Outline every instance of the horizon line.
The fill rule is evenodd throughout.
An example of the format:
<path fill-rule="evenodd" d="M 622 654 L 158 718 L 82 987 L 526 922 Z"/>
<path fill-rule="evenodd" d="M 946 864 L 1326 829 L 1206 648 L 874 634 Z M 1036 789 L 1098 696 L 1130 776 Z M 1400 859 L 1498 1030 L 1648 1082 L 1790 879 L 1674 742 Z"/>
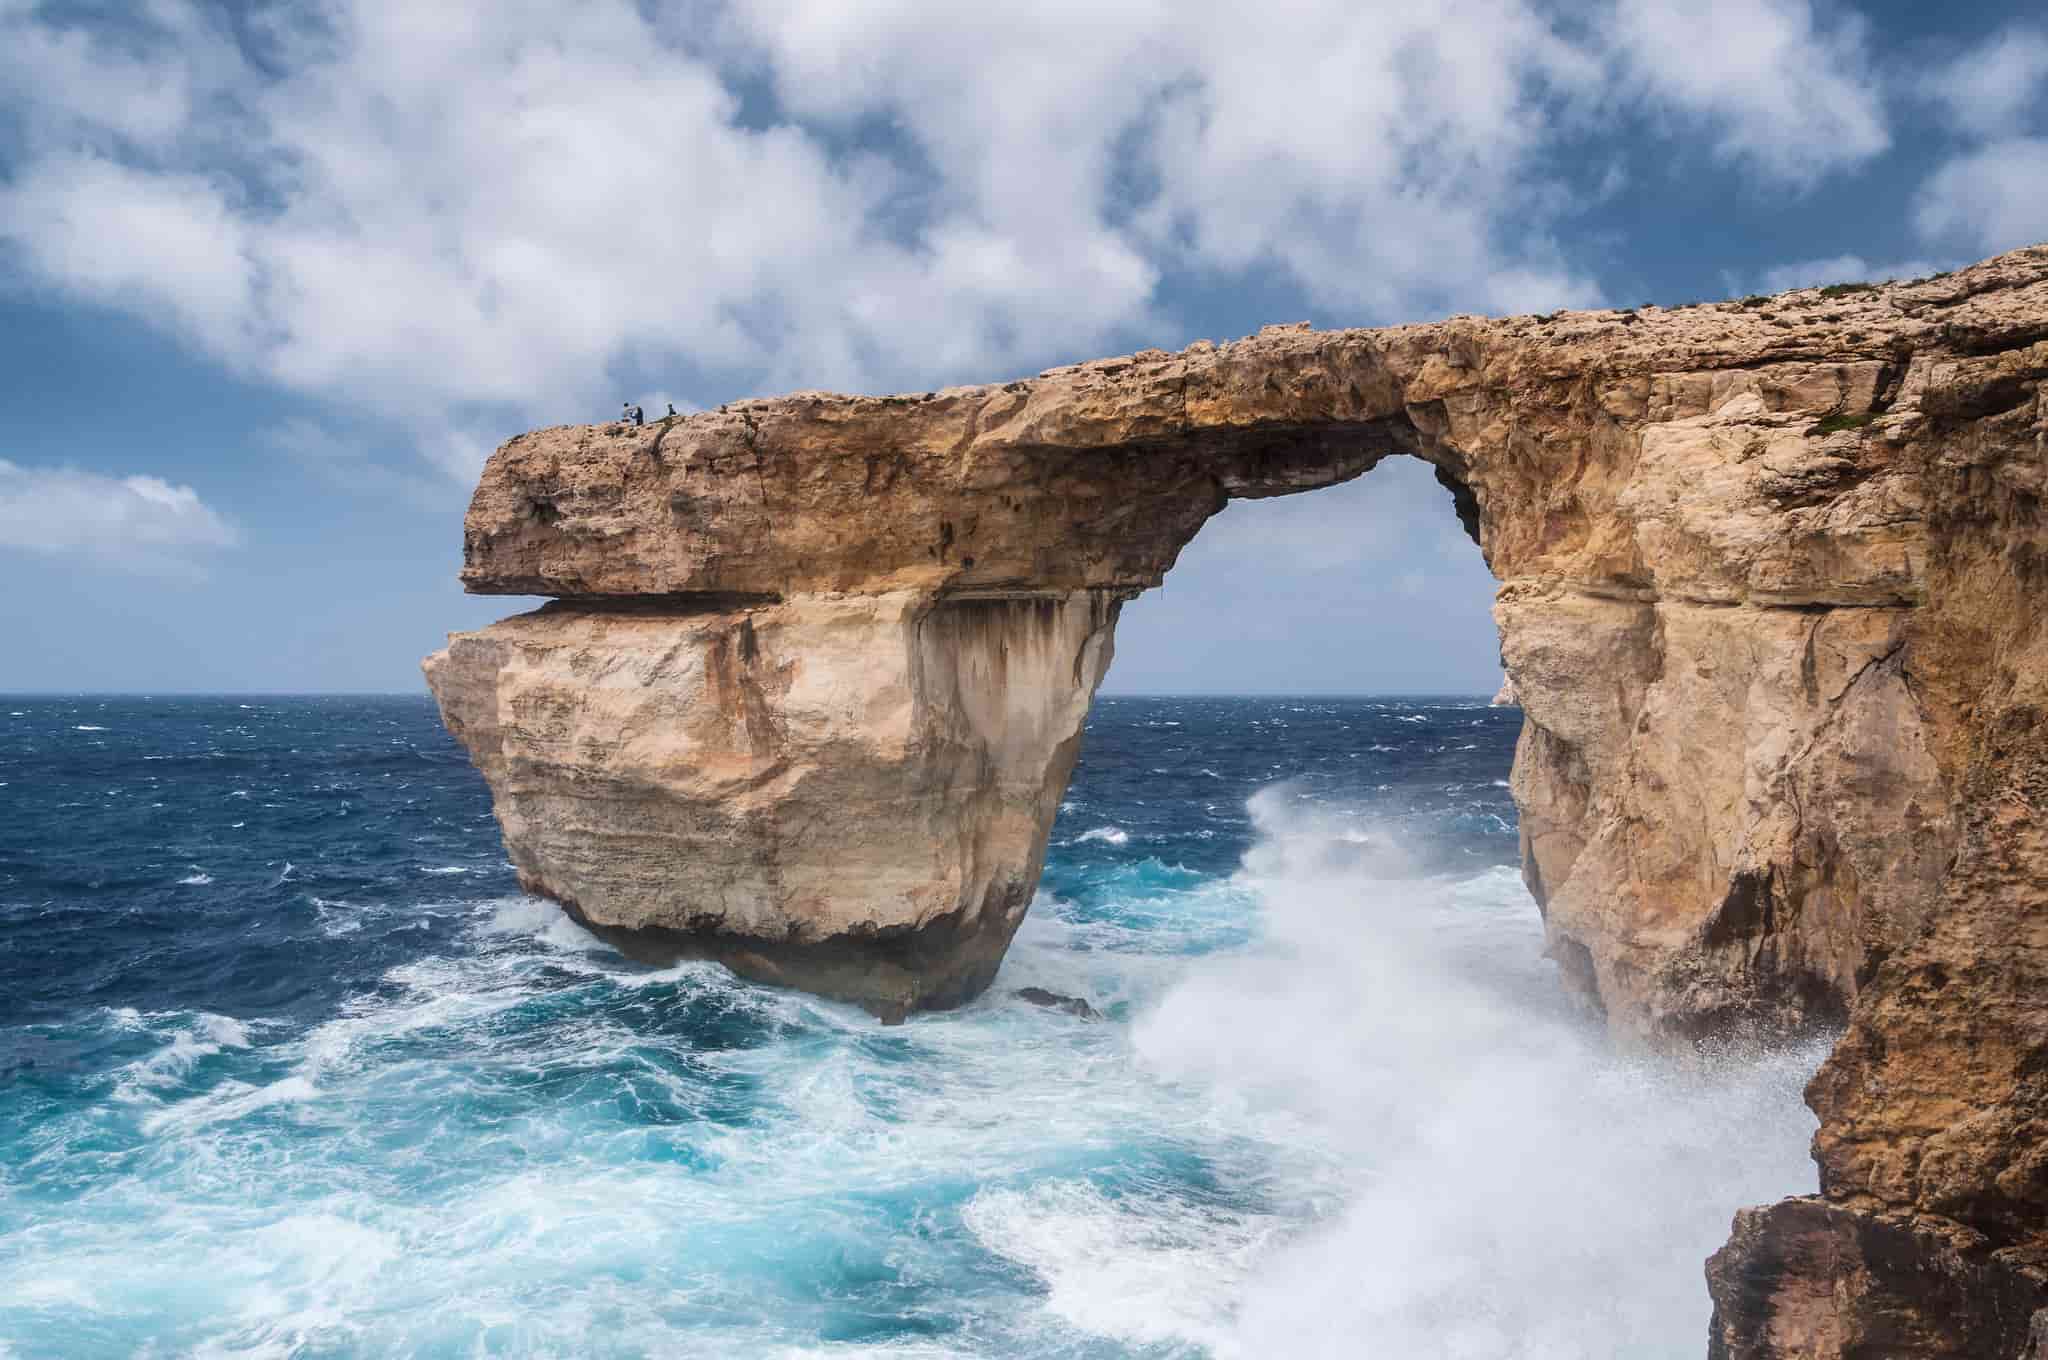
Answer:
<path fill-rule="evenodd" d="M 0 690 L 0 700 L 17 700 L 253 698 L 433 698 L 425 688 L 417 689 L 281 690 L 158 689 Z M 1490 697 L 1486 690 L 1393 688 L 1369 690 L 1298 690 L 1098 691 L 1095 699 L 1302 698 L 1314 699 L 1399 697 L 1406 698 L 1457 698 Z"/>

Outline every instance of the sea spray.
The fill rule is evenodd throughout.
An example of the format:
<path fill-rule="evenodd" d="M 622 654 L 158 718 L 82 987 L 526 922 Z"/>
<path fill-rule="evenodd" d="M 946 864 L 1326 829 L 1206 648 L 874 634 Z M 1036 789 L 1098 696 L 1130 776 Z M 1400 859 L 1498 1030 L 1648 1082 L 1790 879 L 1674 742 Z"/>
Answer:
<path fill-rule="evenodd" d="M 1505 868 L 1462 879 L 1420 877 L 1393 836 L 1311 810 L 1284 786 L 1261 791 L 1249 805 L 1259 833 L 1239 880 L 1257 898 L 1262 930 L 1252 949 L 1202 961 L 1135 1025 L 1136 1048 L 1157 1071 L 1202 1084 L 1215 1100 L 1297 1119 L 1309 1181 L 1331 1176 L 1342 1207 L 1261 1263 L 1245 1285 L 1236 1324 L 1218 1354 L 1311 1356 L 1581 1357 L 1692 1353 L 1703 1346 L 1708 1311 L 1700 1263 L 1723 1239 L 1734 1207 L 1815 1188 L 1806 1149 L 1813 1125 L 1799 1096 L 1824 1047 L 1767 1051 L 1736 1046 L 1680 1060 L 1618 1054 L 1603 1033 L 1567 1010 L 1540 956 L 1541 933 L 1534 907 Z"/>

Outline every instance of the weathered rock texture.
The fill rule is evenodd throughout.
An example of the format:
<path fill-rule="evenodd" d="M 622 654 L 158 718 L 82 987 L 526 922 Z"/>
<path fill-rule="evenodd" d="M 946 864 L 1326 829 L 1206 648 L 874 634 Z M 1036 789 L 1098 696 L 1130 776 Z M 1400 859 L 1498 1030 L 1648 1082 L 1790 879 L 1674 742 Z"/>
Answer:
<path fill-rule="evenodd" d="M 1159 582 L 1193 532 L 1230 499 L 1297 492 L 1352 478 L 1394 452 L 1429 459 L 1495 574 L 1504 664 L 1526 718 L 1512 782 L 1522 816 L 1524 868 L 1566 982 L 1623 1037 L 1665 1043 L 1742 1027 L 1774 1035 L 1847 1023 L 1849 1033 L 1813 1085 L 1823 1196 L 1745 1213 L 1712 1269 L 1719 1353 L 1743 1356 L 2001 1355 L 2024 1343 L 2048 1273 L 2048 828 L 2048 636 L 2044 636 L 2048 251 L 2035 248 L 1931 281 L 1707 305 L 1319 333 L 1300 328 L 1053 370 L 1034 380 L 883 399 L 809 394 L 738 404 L 655 428 L 562 427 L 515 438 L 492 458 L 466 520 L 464 580 L 472 591 L 557 595 L 547 608 L 456 639 L 426 667 L 445 716 L 486 773 L 521 879 L 638 950 L 711 953 L 744 972 L 857 1000 L 886 1015 L 962 1001 L 987 984 L 1028 901 L 1122 600 Z"/>
<path fill-rule="evenodd" d="M 427 662 L 429 678 L 451 729 L 470 749 L 493 789 L 506 843 L 524 885 L 555 898 L 629 951 L 651 957 L 707 954 L 748 975 L 859 1001 L 887 1017 L 968 1000 L 989 984 L 1035 888 L 1054 814 L 1076 757 L 1089 699 L 1109 660 L 1117 597 L 1085 590 L 1057 596 L 932 599 L 912 589 L 745 604 L 678 599 L 562 601 L 463 636 Z"/>

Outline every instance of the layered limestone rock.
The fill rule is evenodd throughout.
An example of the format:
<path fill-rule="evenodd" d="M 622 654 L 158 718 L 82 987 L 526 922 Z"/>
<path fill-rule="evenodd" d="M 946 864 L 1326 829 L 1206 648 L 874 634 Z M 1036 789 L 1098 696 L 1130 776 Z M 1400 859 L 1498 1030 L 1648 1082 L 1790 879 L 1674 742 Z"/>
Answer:
<path fill-rule="evenodd" d="M 2041 636 L 2048 251 L 2033 249 L 1920 283 L 1711 304 L 1318 333 L 1302 328 L 1053 370 L 1030 381 L 881 399 L 799 393 L 646 427 L 558 427 L 513 439 L 490 461 L 466 521 L 464 581 L 473 591 L 557 596 L 547 608 L 453 640 L 427 667 L 445 716 L 487 775 L 521 880 L 642 953 L 709 953 L 745 973 L 859 1001 L 887 1016 L 963 1001 L 986 985 L 1029 898 L 1122 600 L 1160 581 L 1183 544 L 1230 499 L 1304 491 L 1354 477 L 1392 453 L 1429 459 L 1496 576 L 1503 660 L 1525 720 L 1513 778 L 1527 877 L 1567 984 L 1624 1039 L 1667 1043 L 1742 1027 L 1774 1035 L 1848 1023 L 1848 1037 L 1813 1086 L 1824 1197 L 1751 1212 L 1714 1266 L 1716 1343 L 1729 1355 L 1973 1354 L 2035 1296 L 2048 1202 L 2048 1029 L 2038 1012 L 2048 953 L 2048 847 L 2035 810 L 2048 795 L 2048 644 Z M 1943 1332 L 1936 1314 L 1989 1310 L 1994 1330 Z"/>
<path fill-rule="evenodd" d="M 2048 519 L 2048 318 L 2037 314 L 2005 331 L 1958 333 L 1960 354 L 1935 368 L 1920 399 L 1923 425 L 1914 447 L 1925 489 L 1927 605 L 1914 619 L 1899 660 L 1923 712 L 1928 748 L 1952 804 L 1949 858 L 1925 899 L 1924 924 L 1902 948 L 1871 956 L 1848 1029 L 1806 1092 L 1821 1122 L 1814 1144 L 1823 1195 L 1740 1213 L 1732 1240 L 1708 1267 L 1716 1303 L 1713 1353 L 1730 1357 L 2048 1357 L 2048 820 Z"/>
<path fill-rule="evenodd" d="M 508 849 L 523 885 L 554 898 L 629 952 L 654 959 L 706 954 L 750 976 L 862 1002 L 887 1018 L 967 1000 L 987 986 L 1033 894 L 1058 801 L 1076 757 L 1089 700 L 1109 661 L 1118 599 L 1105 593 L 944 599 L 901 590 L 770 603 L 611 600 L 556 603 L 453 640 L 426 668 L 451 730 L 470 749 L 491 786 Z"/>

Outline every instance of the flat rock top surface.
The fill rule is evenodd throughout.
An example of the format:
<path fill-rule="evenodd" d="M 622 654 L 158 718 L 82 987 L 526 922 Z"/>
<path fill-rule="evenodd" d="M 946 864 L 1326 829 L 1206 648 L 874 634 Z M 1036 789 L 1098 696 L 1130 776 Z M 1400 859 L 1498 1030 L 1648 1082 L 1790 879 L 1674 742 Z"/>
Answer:
<path fill-rule="evenodd" d="M 1328 331 L 1277 325 L 1242 340 L 1095 360 L 1016 381 L 877 398 L 804 391 L 651 423 L 557 426 L 513 438 L 489 460 L 465 523 L 464 583 L 471 592 L 591 595 L 916 589 L 1141 588 L 1156 583 L 1181 541 L 1227 498 L 1296 492 L 1356 475 L 1388 452 L 1412 452 L 1455 467 L 1483 496 L 1514 441 L 1585 440 L 1600 416 L 1629 429 L 1708 410 L 1710 375 L 1756 370 L 1788 375 L 1771 409 L 1823 411 L 1847 398 L 1801 377 L 1816 366 L 1869 365 L 1871 374 L 2003 351 L 2048 337 L 2048 247 L 2031 247 L 1925 281 L 1801 290 L 1734 301 Z"/>

